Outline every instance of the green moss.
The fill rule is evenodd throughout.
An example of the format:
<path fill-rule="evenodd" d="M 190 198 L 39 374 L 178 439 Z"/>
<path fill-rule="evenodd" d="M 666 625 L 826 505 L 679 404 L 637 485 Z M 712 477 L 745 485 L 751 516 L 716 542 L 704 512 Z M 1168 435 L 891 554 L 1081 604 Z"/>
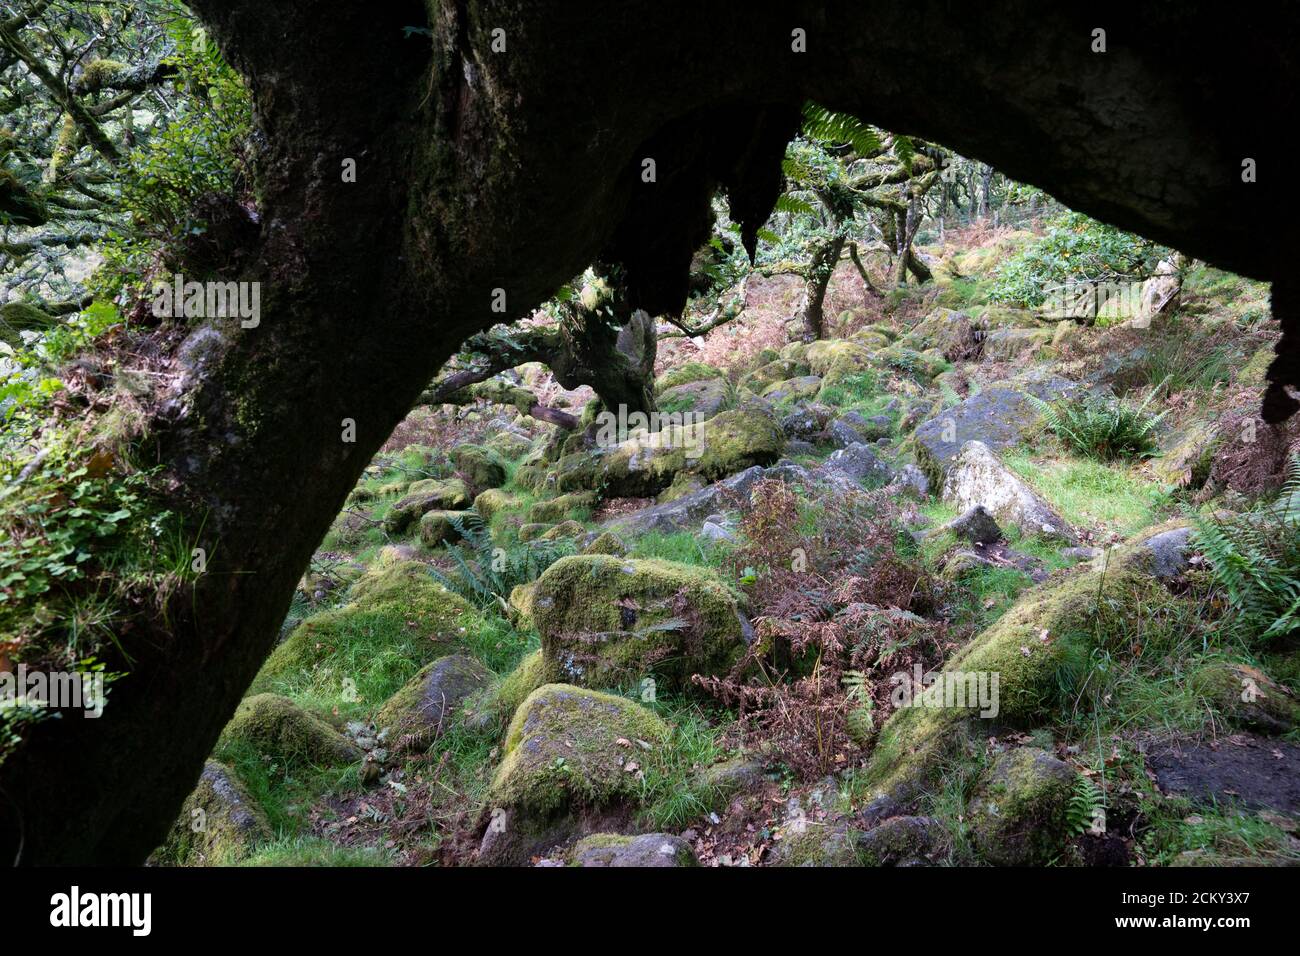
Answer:
<path fill-rule="evenodd" d="M 1067 812 L 1076 777 L 1068 766 L 1041 750 L 1030 747 L 1019 747 L 1000 756 L 989 770 L 987 778 L 971 804 L 971 840 L 976 850 L 988 861 L 997 865 L 1019 866 L 1048 864 L 1063 850 L 1069 827 Z"/>
<path fill-rule="evenodd" d="M 534 523 L 552 523 L 579 515 L 586 516 L 597 503 L 597 494 L 591 490 L 561 495 L 555 498 L 533 504 L 528 511 L 528 521 Z"/>
<path fill-rule="evenodd" d="M 563 684 L 546 684 L 531 693 L 519 707 L 504 738 L 505 755 L 491 784 L 490 799 L 495 806 L 509 807 L 527 816 L 548 817 L 574 807 L 600 807 L 623 801 L 635 801 L 641 792 L 640 779 L 635 769 L 627 769 L 629 763 L 643 764 L 660 758 L 672 735 L 669 727 L 653 713 L 627 699 Z"/>
<path fill-rule="evenodd" d="M 506 511 L 513 510 L 518 504 L 520 499 L 501 489 L 497 488 L 485 490 L 473 500 L 473 509 L 486 521 L 491 520 L 493 516 Z"/>
<path fill-rule="evenodd" d="M 660 691 L 687 687 L 692 673 L 717 673 L 728 668 L 743 647 L 735 595 L 710 570 L 657 560 L 630 560 L 601 555 L 575 555 L 558 560 L 538 579 L 531 601 L 532 616 L 538 628 L 548 662 L 571 680 L 598 688 L 636 685 L 653 674 Z"/>
<path fill-rule="evenodd" d="M 257 845 L 271 839 L 271 829 L 266 817 L 227 766 L 211 760 L 206 763 L 196 788 L 186 800 L 164 843 L 151 857 L 152 862 L 162 865 L 192 865 L 223 866 L 235 864 L 249 856 Z"/>
<path fill-rule="evenodd" d="M 421 563 L 384 557 L 350 588 L 347 605 L 306 618 L 270 656 L 253 685 L 252 692 L 274 690 L 311 702 L 314 707 L 360 716 L 393 694 L 425 663 L 454 649 L 481 620 L 468 603 L 434 581 Z"/>
<path fill-rule="evenodd" d="M 536 539 L 542 541 L 554 541 L 569 538 L 575 538 L 585 533 L 585 528 L 580 522 L 573 520 L 567 520 L 551 527 Z"/>
<path fill-rule="evenodd" d="M 717 378 L 721 377 L 721 373 L 718 369 L 700 362 L 689 361 L 682 365 L 669 371 L 659 378 L 655 384 L 656 393 L 670 388 L 692 382 Z"/>
<path fill-rule="evenodd" d="M 1300 705 L 1289 691 L 1259 669 L 1250 665 L 1212 659 L 1200 667 L 1190 676 L 1190 684 L 1195 693 L 1203 697 L 1221 714 L 1243 729 L 1268 734 L 1284 734 L 1300 726 Z"/>
<path fill-rule="evenodd" d="M 618 557 L 626 555 L 628 551 L 627 547 L 618 535 L 608 531 L 602 533 L 583 549 L 583 554 L 598 554 Z"/>
<path fill-rule="evenodd" d="M 540 648 L 525 656 L 511 672 L 503 676 L 487 693 L 478 709 L 489 708 L 504 723 L 509 721 L 526 698 L 538 688 L 552 681 L 555 677 L 546 663 Z"/>
<path fill-rule="evenodd" d="M 324 766 L 349 763 L 359 759 L 362 755 L 359 749 L 323 720 L 307 712 L 286 697 L 264 692 L 245 699 L 239 706 L 233 718 L 224 730 L 217 748 L 217 754 L 226 746 L 243 743 L 253 746 L 264 755 L 291 765 Z"/>
<path fill-rule="evenodd" d="M 426 549 L 434 549 L 445 543 L 453 543 L 462 537 L 458 525 L 475 518 L 474 512 L 435 510 L 427 512 L 421 516 L 418 527 L 418 537 Z"/>
<path fill-rule="evenodd" d="M 797 828 L 787 828 L 773 855 L 773 864 L 784 867 L 851 867 L 863 865 L 857 846 L 857 831 L 840 823 L 826 823 L 807 821 Z"/>
<path fill-rule="evenodd" d="M 457 470 L 473 488 L 480 491 L 501 486 L 506 482 L 507 470 L 504 462 L 492 450 L 476 445 L 461 445 L 453 450 L 451 456 Z"/>
<path fill-rule="evenodd" d="M 436 510 L 445 511 L 459 511 L 468 507 L 471 500 L 465 482 L 459 479 L 427 479 L 412 483 L 407 489 L 405 495 L 388 510 L 384 517 L 384 528 L 391 535 L 401 534 L 428 512 Z"/>

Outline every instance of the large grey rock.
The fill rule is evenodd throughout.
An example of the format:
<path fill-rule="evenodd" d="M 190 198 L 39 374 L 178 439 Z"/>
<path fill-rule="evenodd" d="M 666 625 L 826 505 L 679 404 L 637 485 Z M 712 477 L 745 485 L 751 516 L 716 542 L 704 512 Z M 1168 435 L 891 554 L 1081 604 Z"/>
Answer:
<path fill-rule="evenodd" d="M 866 444 L 854 443 L 833 453 L 813 474 L 818 478 L 841 477 L 857 483 L 867 480 L 883 484 L 889 482 L 893 476 L 892 470 L 874 454 Z"/>
<path fill-rule="evenodd" d="M 706 419 L 726 409 L 730 400 L 727 383 L 722 379 L 709 379 L 685 383 L 665 390 L 658 395 L 657 403 L 660 410 L 668 413 L 691 412 Z"/>
<path fill-rule="evenodd" d="M 1161 579 L 1168 579 L 1178 577 L 1187 569 L 1193 530 L 1189 525 L 1164 531 L 1139 542 L 1139 546 L 1149 554 L 1149 569 L 1154 576 Z"/>
<path fill-rule="evenodd" d="M 1060 540 L 1072 545 L 1078 541 L 1066 522 L 1022 480 L 1005 467 L 987 445 L 978 441 L 968 441 L 951 463 L 942 490 L 943 501 L 966 510 L 980 505 L 999 521 L 1017 526 L 1022 532 Z"/>
<path fill-rule="evenodd" d="M 627 534 L 636 535 L 652 532 L 669 533 L 697 528 L 709 515 L 735 507 L 737 503 L 746 501 L 754 484 L 765 475 L 766 468 L 754 466 L 732 476 L 666 503 L 657 505 L 613 519 L 607 525 L 608 529 Z"/>
<path fill-rule="evenodd" d="M 381 708 L 374 721 L 378 727 L 391 729 L 400 738 L 409 738 L 412 742 L 430 740 L 447 727 L 454 713 L 463 701 L 486 686 L 493 678 L 493 673 L 476 659 L 463 655 L 448 655 L 432 662 L 420 671 Z"/>
<path fill-rule="evenodd" d="M 570 854 L 571 865 L 582 867 L 680 867 L 698 866 L 698 861 L 691 846 L 679 836 L 661 833 L 651 833 L 638 835 L 594 834 L 579 841 Z"/>
<path fill-rule="evenodd" d="M 890 422 L 887 416 L 879 416 L 872 418 L 867 418 L 855 411 L 849 411 L 842 414 L 825 428 L 825 437 L 836 447 L 843 448 L 853 444 L 873 442 L 881 438 L 888 437 L 891 431 Z"/>
<path fill-rule="evenodd" d="M 1051 400 L 1079 388 L 1077 384 L 1051 375 L 1031 375 L 1012 384 L 991 386 L 918 425 L 915 434 L 918 462 L 931 478 L 941 480 L 952 460 L 967 441 L 980 441 L 994 451 L 1019 444 L 1037 423 L 1039 414 L 1027 398 L 1027 394 L 1045 400 Z"/>
<path fill-rule="evenodd" d="M 966 313 L 943 308 L 935 310 L 900 340 L 907 346 L 920 350 L 936 347 L 949 362 L 970 359 L 979 349 L 979 339 L 970 317 Z"/>
<path fill-rule="evenodd" d="M 1002 539 L 1003 534 L 994 517 L 981 505 L 976 505 L 944 526 L 959 537 L 974 544 L 985 545 L 994 543 Z"/>

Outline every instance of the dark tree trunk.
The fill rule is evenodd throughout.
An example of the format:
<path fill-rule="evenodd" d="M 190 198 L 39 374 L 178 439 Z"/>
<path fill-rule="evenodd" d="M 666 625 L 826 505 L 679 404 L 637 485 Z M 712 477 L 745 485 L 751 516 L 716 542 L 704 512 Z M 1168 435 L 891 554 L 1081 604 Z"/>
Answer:
<path fill-rule="evenodd" d="M 266 147 L 260 162 L 260 215 L 253 252 L 217 275 L 263 283 L 262 324 L 253 330 L 215 323 L 172 351 L 171 377 L 161 377 L 138 442 L 153 451 L 169 482 L 166 502 L 210 550 L 209 570 L 160 609 L 130 608 L 120 638 L 134 659 L 105 661 L 124 671 L 100 720 L 45 721 L 32 728 L 3 766 L 0 851 L 25 863 L 136 863 L 157 846 L 276 635 L 298 578 L 364 466 L 463 339 L 501 320 L 493 305 L 503 291 L 512 314 L 525 314 L 593 260 L 622 263 L 629 270 L 630 305 L 658 316 L 684 300 L 690 257 L 708 234 L 710 195 L 725 186 L 748 245 L 780 192 L 780 156 L 806 98 L 980 157 L 1089 213 L 1223 267 L 1263 279 L 1288 276 L 1297 252 L 1288 225 L 1294 199 L 1281 192 L 1285 137 L 1273 114 L 1293 112 L 1300 67 L 1290 48 L 1300 14 L 1293 8 L 1265 6 L 1248 17 L 1223 19 L 1208 2 L 1125 7 L 1125 35 L 1100 64 L 1085 42 L 1097 11 L 1019 1 L 977 6 L 925 0 L 830 4 L 775 10 L 755 4 L 656 2 L 532 4 L 517 0 L 376 4 L 282 0 L 191 0 L 251 86 Z M 1300 378 L 1294 298 L 1273 290 L 1284 331 L 1265 414 L 1272 420 L 1295 411 L 1284 387 Z M 1257 160 L 1261 183 L 1241 183 L 1242 154 Z M 357 160 L 357 182 L 344 184 L 339 173 L 344 158 Z M 791 52 L 793 27 L 807 30 L 807 53 Z M 492 30 L 505 29 L 508 53 L 492 53 Z M 1270 97 L 1240 96 L 1242 74 Z M 656 159 L 656 182 L 642 180 L 643 158 Z M 356 442 L 341 441 L 342 420 L 355 421 Z M 1026 18 L 1036 23 L 1034 44 L 1021 42 Z M 429 26 L 433 37 L 406 36 L 406 26 Z"/>

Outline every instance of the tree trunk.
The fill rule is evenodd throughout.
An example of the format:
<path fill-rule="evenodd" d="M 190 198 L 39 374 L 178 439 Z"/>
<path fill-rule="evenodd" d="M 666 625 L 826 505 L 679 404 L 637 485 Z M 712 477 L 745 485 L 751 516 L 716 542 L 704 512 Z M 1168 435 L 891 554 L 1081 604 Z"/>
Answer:
<path fill-rule="evenodd" d="M 815 250 L 804 280 L 803 307 L 803 319 L 807 338 L 811 341 L 822 339 L 825 330 L 824 303 L 829 282 L 839 261 L 846 239 L 844 233 L 838 232 Z"/>

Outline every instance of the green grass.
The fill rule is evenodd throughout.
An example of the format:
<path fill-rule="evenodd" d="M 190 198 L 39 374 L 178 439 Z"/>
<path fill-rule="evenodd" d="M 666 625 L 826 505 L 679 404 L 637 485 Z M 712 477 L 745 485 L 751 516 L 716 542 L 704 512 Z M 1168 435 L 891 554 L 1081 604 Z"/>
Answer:
<path fill-rule="evenodd" d="M 1171 865 L 1182 852 L 1191 851 L 1218 865 L 1300 865 L 1300 844 L 1283 829 L 1261 816 L 1229 807 L 1197 807 L 1183 799 L 1162 802 L 1150 801 L 1149 805 L 1157 812 L 1149 820 L 1150 828 L 1142 840 L 1150 864 Z"/>
<path fill-rule="evenodd" d="M 247 867 L 370 867 L 390 865 L 392 856 L 384 849 L 368 847 L 342 847 L 318 837 L 297 837 L 280 840 L 262 847 L 239 865 Z"/>
<path fill-rule="evenodd" d="M 1069 523 L 1097 531 L 1107 531 L 1127 536 L 1161 520 L 1171 512 L 1173 503 L 1170 492 L 1137 476 L 1130 467 L 1071 457 L 1040 458 L 1021 448 L 1003 454 L 1003 464 L 1031 484 Z"/>
<path fill-rule="evenodd" d="M 276 836 L 282 838 L 294 837 L 309 822 L 307 815 L 311 805 L 323 794 L 354 792 L 360 788 L 359 766 L 329 769 L 293 767 L 280 762 L 269 760 L 250 743 L 242 741 L 223 742 L 213 754 L 216 759 L 230 766 L 255 803 L 264 810 Z"/>
<path fill-rule="evenodd" d="M 650 532 L 636 539 L 631 545 L 628 556 L 637 559 L 658 559 L 704 567 L 720 567 L 725 556 L 730 549 L 726 544 L 707 540 L 692 532 L 680 532 L 668 534 L 657 532 Z"/>
<path fill-rule="evenodd" d="M 677 831 L 714 809 L 716 794 L 698 782 L 698 773 L 730 755 L 720 742 L 718 731 L 698 705 L 676 699 L 665 699 L 648 705 L 672 726 L 672 738 L 667 752 L 658 761 L 648 761 L 642 788 L 642 820 L 654 830 Z"/>

